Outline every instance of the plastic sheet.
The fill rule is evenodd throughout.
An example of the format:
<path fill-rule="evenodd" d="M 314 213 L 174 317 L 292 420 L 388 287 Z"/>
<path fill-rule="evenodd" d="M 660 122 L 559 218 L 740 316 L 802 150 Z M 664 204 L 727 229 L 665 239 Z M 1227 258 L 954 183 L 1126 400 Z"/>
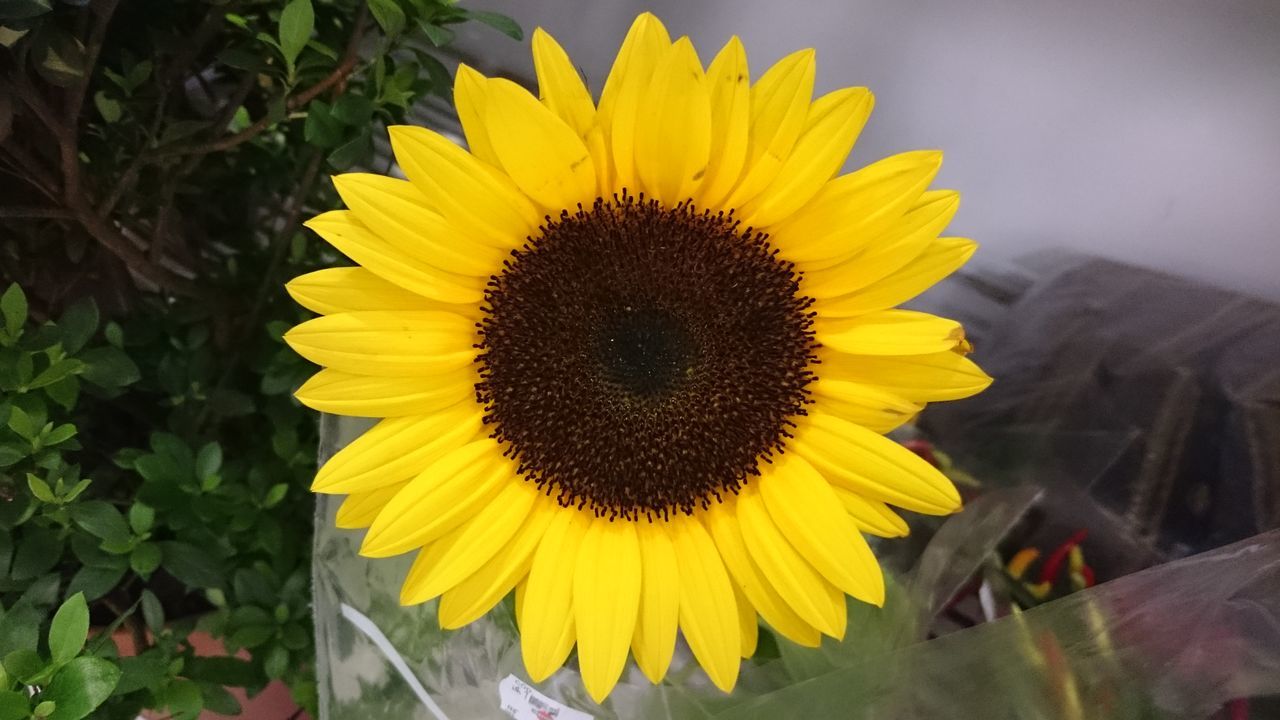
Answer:
<path fill-rule="evenodd" d="M 1218 550 L 1146 570 L 1012 616 L 925 641 L 932 618 L 1035 501 L 1038 489 L 1016 488 L 987 493 L 942 525 L 912 567 L 891 581 L 884 610 L 851 601 L 847 639 L 814 649 L 800 648 L 763 630 L 756 658 L 745 661 L 737 690 L 727 697 L 712 687 L 682 645 L 664 684 L 653 686 L 632 666 L 603 707 L 592 702 L 583 691 L 573 660 L 544 683 L 531 685 L 524 674 L 510 601 L 464 629 L 448 632 L 438 629 L 434 603 L 400 608 L 397 591 L 412 558 L 370 561 L 356 555 L 362 533 L 334 529 L 337 498 L 319 499 L 315 542 L 315 607 L 321 718 L 328 720 L 520 718 L 524 720 L 585 719 L 842 717 L 851 718 L 1162 718 L 1200 720 L 1232 698 L 1280 692 L 1280 532 L 1271 532 Z M 326 456 L 362 429 L 356 422 L 324 419 L 322 455 Z"/>
<path fill-rule="evenodd" d="M 1280 527 L 1280 310 L 1280 305 L 1148 270 L 1084 255 L 1046 250 L 1000 266 L 972 265 L 911 303 L 912 307 L 961 320 L 976 347 L 974 359 L 998 381 L 977 397 L 930 407 L 922 420 L 933 438 L 972 468 L 973 463 L 1001 462 L 991 454 L 993 437 L 1032 433 L 1062 441 L 1057 453 L 1068 460 L 1089 457 L 1089 444 L 1074 445 L 1070 437 L 1087 440 L 1090 433 L 1131 435 L 1129 447 L 1104 474 L 1081 476 L 1091 482 L 1090 495 L 1167 553 L 1184 556 Z"/>

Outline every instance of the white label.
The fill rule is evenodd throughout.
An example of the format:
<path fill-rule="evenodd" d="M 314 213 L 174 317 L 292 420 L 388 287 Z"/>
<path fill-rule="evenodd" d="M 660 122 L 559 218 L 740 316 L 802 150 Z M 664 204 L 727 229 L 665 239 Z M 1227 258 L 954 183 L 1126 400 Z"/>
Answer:
<path fill-rule="evenodd" d="M 544 695 L 514 675 L 508 675 L 499 685 L 499 697 L 502 710 L 516 720 L 592 720 L 592 716 L 584 712 L 570 708 Z"/>

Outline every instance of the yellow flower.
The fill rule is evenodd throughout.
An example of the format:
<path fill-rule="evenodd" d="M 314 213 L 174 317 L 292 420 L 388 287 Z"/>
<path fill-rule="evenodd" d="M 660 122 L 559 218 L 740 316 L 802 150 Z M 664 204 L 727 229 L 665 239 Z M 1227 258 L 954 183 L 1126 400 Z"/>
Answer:
<path fill-rule="evenodd" d="M 525 666 L 535 682 L 560 668 L 576 645 L 585 688 L 599 702 L 614 688 L 630 653 L 650 681 L 664 678 L 679 631 L 712 681 L 727 693 L 755 645 L 758 617 L 788 640 L 810 647 L 846 631 L 846 595 L 877 606 L 884 601 L 884 578 L 863 534 L 902 536 L 908 526 L 889 506 L 932 515 L 957 511 L 961 500 L 949 481 L 920 458 L 881 435 L 915 416 L 928 401 L 959 399 L 982 390 L 991 380 L 963 355 L 967 346 L 958 322 L 895 308 L 964 264 L 976 246 L 968 239 L 938 237 L 959 204 L 956 192 L 926 190 L 942 159 L 938 151 L 909 152 L 835 178 L 870 112 L 873 98 L 864 87 L 838 90 L 813 100 L 814 52 L 806 49 L 784 58 L 750 84 L 746 54 L 735 36 L 705 68 L 687 37 L 672 42 L 658 18 L 646 13 L 635 20 L 596 103 L 564 51 L 541 29 L 532 38 L 541 98 L 512 83 L 459 67 L 454 95 L 470 151 L 423 127 L 391 127 L 392 149 L 409 181 L 358 173 L 334 178 L 348 209 L 321 214 L 307 225 L 360 265 L 305 274 L 288 285 L 296 301 L 320 314 L 285 336 L 296 352 L 324 367 L 296 393 L 312 409 L 383 419 L 320 469 L 313 490 L 347 495 L 336 520 L 344 528 L 369 527 L 360 552 L 376 558 L 417 551 L 400 599 L 407 605 L 439 598 L 439 623 L 455 629 L 481 617 L 513 589 Z"/>

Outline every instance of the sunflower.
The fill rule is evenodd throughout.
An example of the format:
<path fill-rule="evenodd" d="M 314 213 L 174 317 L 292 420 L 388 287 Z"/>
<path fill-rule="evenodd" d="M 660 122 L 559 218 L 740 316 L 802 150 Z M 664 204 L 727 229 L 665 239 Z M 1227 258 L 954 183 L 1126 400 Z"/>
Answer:
<path fill-rule="evenodd" d="M 408 181 L 354 172 L 333 179 L 347 209 L 321 214 L 307 225 L 359 266 L 315 271 L 287 285 L 296 301 L 321 315 L 290 330 L 285 339 L 302 356 L 324 367 L 296 392 L 301 402 L 320 411 L 382 420 L 325 464 L 313 483 L 315 492 L 345 494 L 336 524 L 367 529 L 360 552 L 371 559 L 417 552 L 403 587 L 402 604 L 438 599 L 439 624 L 454 629 L 478 619 L 512 591 L 524 662 L 531 680 L 541 681 L 565 663 L 575 645 L 584 686 L 598 702 L 614 688 L 630 655 L 654 684 L 666 675 L 679 631 L 713 683 L 728 693 L 756 643 L 758 623 L 805 647 L 846 632 L 846 595 L 877 606 L 885 600 L 882 573 L 864 535 L 903 536 L 908 526 L 890 506 L 928 515 L 955 512 L 961 499 L 949 481 L 921 458 L 883 436 L 932 402 L 971 396 L 991 381 L 971 360 L 958 322 L 895 307 L 962 266 L 976 246 L 968 239 L 938 237 L 959 205 L 956 192 L 927 190 L 940 165 L 940 152 L 908 152 L 836 178 L 873 105 L 869 90 L 849 87 L 813 99 L 814 51 L 785 56 L 751 84 L 744 46 L 733 37 L 705 68 L 687 37 L 672 41 L 657 17 L 643 13 L 632 25 L 596 103 L 557 41 L 539 29 L 531 41 L 541 97 L 461 65 L 453 92 L 469 150 L 426 128 L 391 127 L 391 145 Z"/>

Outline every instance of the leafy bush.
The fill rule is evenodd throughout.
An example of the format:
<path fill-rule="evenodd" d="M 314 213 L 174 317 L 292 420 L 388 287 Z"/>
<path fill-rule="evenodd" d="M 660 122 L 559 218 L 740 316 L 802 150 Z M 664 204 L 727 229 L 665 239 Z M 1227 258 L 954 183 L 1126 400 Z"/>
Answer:
<path fill-rule="evenodd" d="M 280 288 L 286 278 L 341 261 L 300 229 L 300 220 L 337 204 L 323 173 L 374 164 L 374 139 L 428 95 L 447 99 L 452 78 L 438 58 L 458 23 L 475 20 L 519 38 L 519 28 L 502 16 L 462 9 L 445 0 L 176 0 L 167 2 L 0 0 L 0 279 L 4 279 L 0 333 L 0 718 L 132 717 L 143 708 L 166 709 L 174 718 L 193 717 L 202 707 L 233 714 L 239 707 L 225 686 L 257 689 L 283 678 L 303 707 L 315 710 L 309 560 L 313 508 L 307 488 L 314 470 L 315 420 L 290 395 L 311 370 L 279 341 L 282 331 L 302 317 Z M 199 629 L 243 657 L 197 657 L 189 639 Z M 112 632 L 129 636 L 137 653 L 120 658 Z"/>

